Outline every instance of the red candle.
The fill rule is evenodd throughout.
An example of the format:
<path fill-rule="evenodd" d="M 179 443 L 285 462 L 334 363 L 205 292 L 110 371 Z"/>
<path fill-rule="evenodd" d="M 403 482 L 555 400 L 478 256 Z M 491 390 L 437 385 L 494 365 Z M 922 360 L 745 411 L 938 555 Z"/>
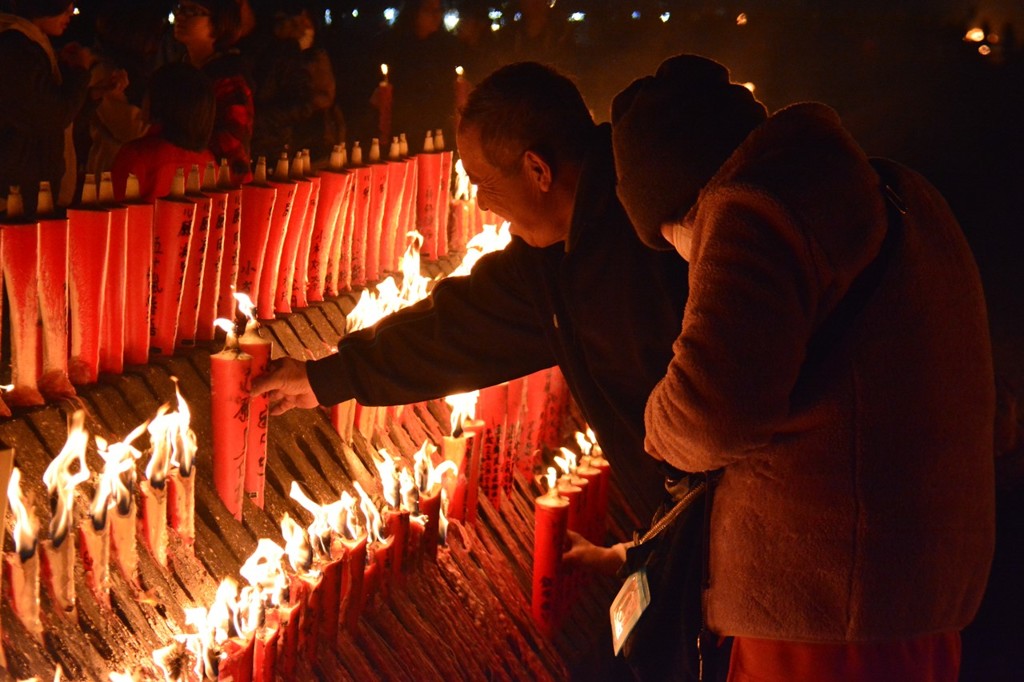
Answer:
<path fill-rule="evenodd" d="M 381 64 L 380 68 L 382 73 L 382 78 L 374 95 L 375 103 L 378 110 L 378 131 L 381 139 L 390 139 L 391 133 L 393 100 L 394 90 L 388 79 L 388 64 Z"/>
<path fill-rule="evenodd" d="M 180 173 L 175 177 L 170 196 L 157 199 L 154 212 L 151 314 L 151 330 L 150 347 L 152 354 L 170 356 L 175 346 L 182 283 L 185 275 L 189 248 L 196 211 L 196 204 L 184 196 L 184 175 Z"/>
<path fill-rule="evenodd" d="M 304 165 L 302 153 L 296 155 L 292 165 L 291 178 L 295 183 L 293 201 L 284 240 L 282 244 L 274 300 L 274 311 L 279 314 L 291 313 L 291 298 L 299 246 L 301 242 L 313 186 L 312 182 L 304 177 L 302 169 Z"/>
<path fill-rule="evenodd" d="M 271 608 L 267 610 L 264 626 L 258 630 L 254 638 L 253 682 L 275 682 L 277 678 L 276 674 L 277 668 L 277 655 L 280 636 L 278 608 Z"/>
<path fill-rule="evenodd" d="M 234 682 L 249 682 L 253 679 L 255 652 L 255 637 L 246 638 L 232 637 L 220 644 L 220 654 L 218 668 L 218 680 L 230 680 Z"/>
<path fill-rule="evenodd" d="M 416 157 L 408 157 L 404 159 L 405 169 L 401 210 L 396 234 L 395 249 L 395 270 L 399 270 L 399 261 L 404 253 L 407 233 L 415 228 L 416 222 L 416 211 L 418 188 L 418 165 Z"/>
<path fill-rule="evenodd" d="M 218 316 L 220 291 L 227 225 L 228 193 L 217 186 L 215 169 L 211 163 L 207 168 L 202 190 L 204 194 L 210 198 L 210 213 L 208 221 L 208 233 L 202 277 L 196 329 L 196 341 L 207 342 L 214 340 L 215 320 Z M 234 317 L 229 312 L 228 319 Z"/>
<path fill-rule="evenodd" d="M 158 483 L 147 480 L 141 481 L 139 486 L 142 500 L 142 523 L 144 538 L 154 557 L 162 567 L 167 568 L 168 564 L 167 543 L 167 496 L 166 479 Z"/>
<path fill-rule="evenodd" d="M 246 457 L 244 481 L 244 493 L 260 508 L 264 508 L 265 472 L 268 442 L 269 398 L 265 395 L 249 397 L 249 420 L 246 438 Z M 264 335 L 263 329 L 254 319 L 250 319 L 246 326 L 246 331 L 239 340 L 240 349 L 252 357 L 252 380 L 268 371 L 271 360 L 271 343 Z M 246 297 L 244 301 L 240 298 L 239 306 L 247 316 L 251 316 L 251 301 Z"/>
<path fill-rule="evenodd" d="M 195 535 L 194 515 L 195 485 L 194 470 L 190 464 L 188 470 L 183 466 L 172 469 L 169 477 L 168 518 L 170 526 L 179 536 L 187 547 L 194 545 Z"/>
<path fill-rule="evenodd" d="M 211 356 L 211 417 L 213 429 L 213 469 L 214 483 L 219 496 L 229 511 L 236 519 L 241 520 L 246 463 L 247 430 L 249 425 L 249 399 L 253 358 L 239 348 L 230 330 L 224 350 Z"/>
<path fill-rule="evenodd" d="M 236 290 L 257 298 L 260 288 L 267 247 L 278 189 L 266 183 L 266 163 L 264 158 L 260 157 L 253 182 L 245 185 L 241 189 L 241 224 L 239 234 L 239 263 L 235 286 Z M 229 319 L 234 316 L 226 315 Z"/>
<path fill-rule="evenodd" d="M 306 617 L 308 598 L 310 591 L 310 584 L 297 575 L 292 575 L 289 590 L 289 603 L 278 607 L 278 611 L 280 619 L 280 633 L 276 666 L 277 673 L 285 679 L 295 679 L 301 648 L 301 631 L 302 619 Z"/>
<path fill-rule="evenodd" d="M 392 542 L 390 552 L 390 571 L 385 571 L 386 575 L 385 581 L 390 581 L 399 586 L 404 582 L 404 573 L 406 556 L 410 548 L 409 538 L 410 534 L 410 511 L 390 509 L 384 512 L 386 526 Z"/>
<path fill-rule="evenodd" d="M 543 635 L 552 636 L 560 624 L 561 613 L 559 603 L 561 559 L 564 548 L 569 512 L 569 502 L 559 494 L 559 490 L 554 484 L 554 469 L 550 468 L 548 474 L 549 492 L 535 499 L 535 525 L 531 604 L 531 612 L 535 623 Z"/>
<path fill-rule="evenodd" d="M 332 154 L 330 168 L 320 174 L 321 188 L 311 235 L 308 268 L 307 299 L 311 301 L 324 301 L 324 294 L 334 238 L 345 197 L 352 175 L 342 171 L 342 156 L 341 147 L 336 147 Z"/>
<path fill-rule="evenodd" d="M 81 521 L 79 528 L 78 546 L 87 586 L 93 593 L 100 605 L 110 608 L 110 579 L 109 574 L 110 552 L 110 541 L 105 510 L 103 522 L 99 528 L 94 524 L 92 516 L 88 516 Z"/>
<path fill-rule="evenodd" d="M 406 170 L 406 163 L 399 158 L 399 145 L 396 137 L 391 142 L 387 163 L 386 198 L 383 206 L 382 227 L 380 243 L 379 266 L 380 272 L 389 271 L 396 271 L 398 262 L 395 252 L 404 189 Z"/>
<path fill-rule="evenodd" d="M 436 232 L 438 237 L 438 253 L 441 258 L 447 256 L 450 250 L 449 227 L 449 219 L 451 204 L 451 187 L 452 169 L 454 153 L 450 151 L 440 151 L 441 163 L 441 169 L 439 179 L 438 199 L 436 216 L 437 224 Z"/>
<path fill-rule="evenodd" d="M 492 386 L 481 390 L 477 408 L 477 417 L 485 423 L 481 434 L 480 487 L 496 508 L 500 502 L 501 478 L 501 458 L 504 450 L 509 417 L 509 384 L 505 383 L 497 386 Z"/>
<path fill-rule="evenodd" d="M 93 188 L 87 197 L 83 190 L 83 205 L 68 210 L 69 228 L 69 278 L 71 325 L 70 335 L 71 339 L 69 370 L 70 381 L 76 385 L 94 383 L 98 377 L 104 300 L 107 272 L 111 212 L 97 208 L 94 203 L 85 203 L 94 199 L 94 184 L 87 182 L 85 186 Z"/>
<path fill-rule="evenodd" d="M 150 280 L 153 257 L 153 235 L 154 207 L 152 203 L 143 203 L 138 200 L 138 183 L 129 178 L 129 190 L 126 194 L 127 208 L 127 253 L 131 255 L 126 260 L 125 285 L 124 340 L 124 361 L 132 366 L 148 363 L 150 337 L 150 325 L 151 293 Z"/>
<path fill-rule="evenodd" d="M 575 472 L 582 480 L 586 481 L 586 508 L 584 512 L 584 529 L 582 533 L 589 541 L 598 544 L 602 542 L 604 533 L 604 518 L 606 514 L 607 497 L 603 500 L 604 506 L 602 506 L 601 492 L 602 480 L 607 473 L 591 465 L 589 458 L 585 458 Z"/>
<path fill-rule="evenodd" d="M 339 624 L 349 632 L 355 632 L 362 610 L 365 570 L 367 562 L 367 535 L 363 534 L 354 540 L 340 538 L 332 547 L 332 555 L 341 562 L 339 609 Z"/>
<path fill-rule="evenodd" d="M 433 153 L 432 140 L 428 132 L 428 142 L 425 146 L 424 152 L 416 156 L 417 170 L 417 180 L 415 228 L 424 238 L 422 250 L 425 257 L 431 261 L 437 260 L 439 254 L 438 215 L 443 159 L 441 154 Z"/>
<path fill-rule="evenodd" d="M 69 226 L 67 218 L 46 217 L 38 221 L 38 272 L 45 272 L 48 276 L 38 278 L 40 314 L 42 330 L 42 373 L 37 386 L 47 400 L 56 400 L 73 397 L 75 392 L 68 378 L 68 242 Z M 48 183 L 44 182 L 40 192 L 41 203 L 38 209 L 41 214 L 49 214 L 52 209 L 52 197 L 48 197 Z M 148 340 L 148 320 L 144 330 Z M 48 201 L 43 205 L 44 195 Z"/>
<path fill-rule="evenodd" d="M 466 105 L 470 91 L 472 87 L 470 83 L 464 76 L 464 70 L 462 66 L 457 66 L 455 70 L 456 74 L 454 90 L 454 107 L 456 114 L 456 128 L 457 128 L 462 108 Z"/>
<path fill-rule="evenodd" d="M 355 169 L 355 189 L 351 228 L 351 263 L 349 268 L 350 276 L 349 287 L 363 287 L 367 282 L 366 260 L 372 186 L 372 170 L 370 166 L 363 166 Z"/>
<path fill-rule="evenodd" d="M 11 381 L 15 387 L 4 396 L 8 404 L 19 406 L 43 405 L 44 399 L 38 388 L 40 359 L 39 354 L 39 296 L 36 259 L 28 256 L 38 253 L 38 229 L 35 223 L 22 224 L 4 224 L 0 229 L 3 281 L 10 302 L 11 340 Z"/>
<path fill-rule="evenodd" d="M 191 345 L 195 343 L 200 303 L 202 299 L 202 287 L 206 262 L 212 210 L 212 198 L 200 190 L 201 184 L 198 165 L 193 165 L 186 183 L 186 197 L 196 203 L 195 216 L 189 242 L 187 261 L 181 287 L 178 324 L 176 334 L 176 345 Z"/>
<path fill-rule="evenodd" d="M 262 319 L 274 319 L 274 305 L 283 251 L 294 203 L 297 186 L 289 177 L 289 164 L 286 152 L 281 154 L 270 185 L 278 189 L 268 235 L 257 297 L 257 306 L 258 316 Z"/>
<path fill-rule="evenodd" d="M 425 519 L 423 523 L 422 546 L 423 554 L 431 560 L 436 560 L 439 543 L 439 525 L 441 506 L 441 492 L 442 488 L 438 486 L 428 493 L 421 493 L 419 500 L 419 510 Z"/>
<path fill-rule="evenodd" d="M 300 238 L 298 250 L 295 260 L 295 270 L 293 279 L 291 283 L 291 303 L 293 307 L 304 308 L 310 304 L 307 296 L 309 285 L 309 269 L 312 252 L 312 235 L 315 225 L 319 202 L 323 198 L 321 177 L 314 175 L 309 175 L 309 155 L 308 150 L 304 154 L 304 162 L 307 178 L 312 186 L 307 210 Z"/>
<path fill-rule="evenodd" d="M 128 257 L 128 207 L 114 202 L 114 196 L 110 172 L 103 172 L 99 188 L 99 199 L 104 208 L 110 211 L 110 220 L 108 252 L 108 266 L 101 331 L 100 369 L 104 372 L 119 374 L 123 372 L 124 360 L 126 278 Z"/>
<path fill-rule="evenodd" d="M 227 194 L 227 202 L 225 212 L 225 223 L 220 280 L 218 290 L 217 316 L 233 320 L 234 314 L 234 302 L 233 295 L 237 288 L 240 259 L 242 213 L 242 189 L 230 185 L 230 173 L 226 162 L 222 162 L 218 184 L 218 190 Z M 250 288 L 250 292 L 255 290 Z"/>

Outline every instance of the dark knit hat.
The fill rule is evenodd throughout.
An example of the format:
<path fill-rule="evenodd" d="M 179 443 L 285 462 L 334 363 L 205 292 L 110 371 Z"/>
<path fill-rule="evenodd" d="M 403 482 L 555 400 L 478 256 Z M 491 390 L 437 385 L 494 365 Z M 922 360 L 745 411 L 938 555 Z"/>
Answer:
<path fill-rule="evenodd" d="M 44 17 L 54 17 L 62 14 L 73 4 L 73 0 L 15 0 L 14 4 L 16 15 L 29 19 Z"/>
<path fill-rule="evenodd" d="M 666 249 L 671 248 L 660 232 L 662 223 L 681 218 L 694 204 L 700 191 L 750 132 L 767 118 L 766 110 L 745 86 L 730 83 L 728 70 L 717 62 L 695 55 L 678 55 L 663 62 L 654 76 L 637 80 L 616 96 L 612 106 L 613 142 L 618 180 L 617 193 L 642 241 L 653 248 Z"/>

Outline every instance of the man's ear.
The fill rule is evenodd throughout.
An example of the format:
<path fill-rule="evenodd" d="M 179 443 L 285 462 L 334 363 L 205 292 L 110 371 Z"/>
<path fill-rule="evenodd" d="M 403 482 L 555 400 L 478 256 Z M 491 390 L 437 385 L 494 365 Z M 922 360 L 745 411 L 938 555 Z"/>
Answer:
<path fill-rule="evenodd" d="M 538 189 L 543 192 L 549 192 L 553 181 L 553 175 L 551 167 L 542 156 L 528 149 L 524 154 L 522 162 L 529 178 L 533 181 Z"/>

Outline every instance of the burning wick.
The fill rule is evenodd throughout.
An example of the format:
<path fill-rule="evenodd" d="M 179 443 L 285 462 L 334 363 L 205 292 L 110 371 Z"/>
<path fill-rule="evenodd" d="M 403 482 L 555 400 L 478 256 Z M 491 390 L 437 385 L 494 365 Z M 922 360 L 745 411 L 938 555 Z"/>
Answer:
<path fill-rule="evenodd" d="M 23 563 L 35 555 L 38 529 L 38 520 L 28 509 L 21 488 L 21 473 L 18 468 L 14 468 L 11 473 L 7 492 L 9 505 L 15 520 L 13 532 L 13 537 L 16 551 Z"/>
<path fill-rule="evenodd" d="M 388 79 L 389 69 L 388 65 L 385 63 L 380 64 L 380 68 L 383 78 L 383 83 L 389 83 Z"/>
<path fill-rule="evenodd" d="M 43 475 L 43 480 L 53 501 L 54 511 L 50 524 L 50 535 L 54 548 L 58 548 L 66 538 L 72 521 L 74 493 L 76 486 L 89 479 L 90 474 L 85 459 L 85 453 L 88 442 L 88 434 L 84 427 L 85 412 L 78 409 L 72 416 L 67 440 L 60 453 L 49 465 Z M 79 463 L 77 473 L 72 473 L 71 469 L 75 462 Z"/>

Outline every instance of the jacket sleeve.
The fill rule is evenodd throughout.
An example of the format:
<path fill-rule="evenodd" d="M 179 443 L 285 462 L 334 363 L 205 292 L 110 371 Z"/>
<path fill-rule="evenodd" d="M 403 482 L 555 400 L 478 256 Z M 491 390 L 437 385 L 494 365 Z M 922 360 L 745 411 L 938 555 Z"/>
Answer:
<path fill-rule="evenodd" d="M 682 470 L 694 472 L 715 469 L 729 464 L 785 434 L 778 433 L 780 423 L 789 413 L 791 396 L 803 364 L 806 346 L 817 321 L 822 296 L 820 257 L 802 230 L 780 205 L 764 195 L 733 190 L 731 196 L 707 198 L 698 204 L 690 269 L 691 288 L 680 335 L 676 341 L 666 376 L 656 385 L 646 405 L 646 448 L 651 454 Z"/>
<path fill-rule="evenodd" d="M 426 299 L 381 320 L 376 326 L 347 335 L 339 345 L 338 353 L 307 364 L 307 375 L 320 404 L 334 404 L 354 397 L 364 405 L 405 404 L 485 387 L 537 371 L 555 364 L 529 290 L 515 262 L 515 250 L 527 247 L 513 243 L 506 250 L 484 256 L 468 276 L 443 279 Z"/>
<path fill-rule="evenodd" d="M 43 49 L 21 34 L 12 30 L 0 34 L 0 62 L 9 66 L 4 69 L 4 88 L 8 95 L 4 99 L 4 112 L 1 117 L 5 123 L 28 134 L 45 133 L 70 125 L 87 97 L 89 74 L 85 70 L 74 68 L 62 68 L 62 81 L 59 85 L 54 78 L 49 59 Z"/>

